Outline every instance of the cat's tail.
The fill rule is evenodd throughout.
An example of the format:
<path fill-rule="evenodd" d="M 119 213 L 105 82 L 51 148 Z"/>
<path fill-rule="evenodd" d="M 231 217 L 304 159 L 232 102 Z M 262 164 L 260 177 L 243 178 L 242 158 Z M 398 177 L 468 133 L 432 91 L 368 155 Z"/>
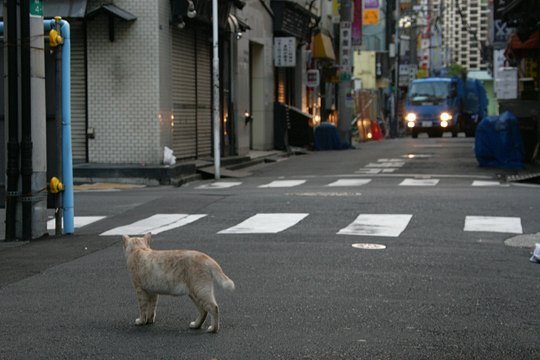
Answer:
<path fill-rule="evenodd" d="M 217 262 L 213 261 L 212 260 L 209 264 L 210 270 L 213 277 L 219 285 L 223 288 L 227 290 L 231 290 L 231 291 L 235 289 L 235 285 L 233 281 L 224 273 L 222 269 Z"/>

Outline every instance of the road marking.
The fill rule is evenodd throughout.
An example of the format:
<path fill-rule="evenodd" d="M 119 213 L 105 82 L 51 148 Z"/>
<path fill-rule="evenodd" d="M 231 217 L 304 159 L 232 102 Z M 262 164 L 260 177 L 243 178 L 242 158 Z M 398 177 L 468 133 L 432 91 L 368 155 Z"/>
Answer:
<path fill-rule="evenodd" d="M 122 226 L 112 229 L 100 234 L 100 236 L 123 235 L 123 234 L 132 235 L 136 235 L 148 233 L 156 234 L 186 225 L 206 216 L 206 214 L 196 214 L 192 215 L 186 214 L 157 214 L 144 219 L 143 219 L 128 225 Z"/>
<path fill-rule="evenodd" d="M 367 168 L 390 168 L 401 167 L 406 163 L 404 162 L 391 161 L 389 162 L 384 162 L 370 163 L 365 166 Z"/>
<path fill-rule="evenodd" d="M 262 233 L 277 233 L 285 230 L 295 225 L 310 214 L 307 213 L 259 213 L 232 227 L 218 232 L 218 234 L 239 234 Z"/>
<path fill-rule="evenodd" d="M 103 219 L 106 216 L 75 216 L 74 219 L 74 227 L 76 228 L 80 228 Z M 50 219 L 52 220 L 47 221 L 47 230 L 55 230 L 56 226 L 56 222 L 55 219 Z M 63 218 L 62 220 L 62 228 L 63 226 Z"/>
<path fill-rule="evenodd" d="M 287 193 L 284 195 L 289 196 L 297 196 L 316 197 L 344 197 L 357 196 L 361 196 L 361 193 L 357 192 L 298 192 L 296 193 Z"/>
<path fill-rule="evenodd" d="M 292 187 L 300 185 L 305 183 L 307 181 L 305 180 L 277 180 L 271 182 L 267 184 L 258 186 L 260 188 L 275 188 Z"/>
<path fill-rule="evenodd" d="M 382 158 L 384 159 L 379 159 L 376 161 L 381 162 L 396 162 L 403 163 L 404 161 L 403 159 L 399 158 Z"/>
<path fill-rule="evenodd" d="M 352 247 L 359 249 L 370 250 L 379 250 L 386 249 L 386 245 L 381 244 L 363 243 L 354 243 L 356 244 L 352 244 Z"/>
<path fill-rule="evenodd" d="M 229 188 L 240 185 L 243 183 L 241 182 L 215 182 L 208 184 L 204 184 L 196 187 L 196 189 L 220 189 Z"/>
<path fill-rule="evenodd" d="M 521 219 L 518 217 L 504 217 L 482 216 L 466 216 L 464 228 L 464 231 L 498 232 L 507 233 L 511 233 L 522 234 L 523 232 L 521 223 Z"/>
<path fill-rule="evenodd" d="M 438 184 L 439 180 L 440 179 L 418 179 L 406 178 L 398 185 L 401 186 L 434 186 Z"/>
<path fill-rule="evenodd" d="M 412 217 L 410 214 L 360 214 L 354 221 L 346 227 L 340 230 L 337 234 L 349 235 L 378 236 L 397 237 L 404 231 Z"/>
<path fill-rule="evenodd" d="M 338 187 L 357 186 L 361 186 L 371 182 L 371 179 L 338 179 L 338 180 L 334 182 L 327 185 L 325 186 L 334 187 Z"/>
<path fill-rule="evenodd" d="M 372 168 L 370 169 L 366 168 L 362 168 L 356 171 L 355 172 L 355 173 L 360 174 L 368 174 L 372 175 L 377 174 L 381 172 L 381 169 Z"/>
<path fill-rule="evenodd" d="M 472 186 L 510 186 L 507 184 L 502 184 L 498 181 L 488 181 L 478 180 L 474 180 L 472 184 Z"/>
<path fill-rule="evenodd" d="M 402 155 L 403 158 L 411 159 L 420 158 L 430 158 L 434 156 L 430 154 L 418 154 L 410 153 L 408 154 Z"/>

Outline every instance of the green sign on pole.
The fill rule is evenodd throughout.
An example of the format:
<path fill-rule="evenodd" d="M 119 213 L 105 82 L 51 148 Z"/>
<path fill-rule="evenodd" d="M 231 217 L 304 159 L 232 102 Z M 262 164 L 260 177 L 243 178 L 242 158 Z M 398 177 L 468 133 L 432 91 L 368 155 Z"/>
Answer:
<path fill-rule="evenodd" d="M 43 15 L 43 1 L 41 0 L 31 0 L 30 3 L 30 15 L 33 16 L 38 16 L 42 17 Z"/>

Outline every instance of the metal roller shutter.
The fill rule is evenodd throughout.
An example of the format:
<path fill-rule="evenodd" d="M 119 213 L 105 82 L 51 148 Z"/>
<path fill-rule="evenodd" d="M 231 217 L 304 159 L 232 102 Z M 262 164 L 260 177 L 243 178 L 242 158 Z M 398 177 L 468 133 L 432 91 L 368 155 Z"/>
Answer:
<path fill-rule="evenodd" d="M 179 159 L 193 158 L 197 156 L 196 149 L 197 132 L 196 115 L 196 61 L 194 32 L 190 29 L 173 29 L 172 54 L 172 89 L 173 111 L 174 118 L 173 127 L 173 143 L 172 145 L 175 156 Z"/>
<path fill-rule="evenodd" d="M 196 49 L 197 55 L 197 146 L 197 154 L 199 157 L 212 155 L 212 45 L 209 39 L 211 38 L 209 31 L 198 30 L 196 39 L 197 39 Z"/>
<path fill-rule="evenodd" d="M 73 22 L 71 25 L 71 31 L 70 35 L 71 41 L 71 121 L 72 143 L 72 150 L 73 162 L 87 162 L 86 115 L 87 108 L 86 103 L 86 81 L 85 58 L 85 30 L 83 22 Z"/>

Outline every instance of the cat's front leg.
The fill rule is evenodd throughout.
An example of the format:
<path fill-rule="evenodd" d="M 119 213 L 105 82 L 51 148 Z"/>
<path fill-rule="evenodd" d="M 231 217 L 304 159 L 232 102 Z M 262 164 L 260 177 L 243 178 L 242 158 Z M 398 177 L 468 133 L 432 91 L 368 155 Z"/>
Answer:
<path fill-rule="evenodd" d="M 153 322 L 155 314 L 154 309 L 148 310 L 152 302 L 152 296 L 148 294 L 144 289 L 138 288 L 136 290 L 139 307 L 139 317 L 135 321 L 135 325 L 145 325 Z M 156 300 L 157 302 L 157 295 Z"/>
<path fill-rule="evenodd" d="M 158 295 L 151 295 L 150 294 L 147 308 L 146 313 L 147 324 L 153 324 L 155 321 L 157 303 L 158 299 Z"/>

